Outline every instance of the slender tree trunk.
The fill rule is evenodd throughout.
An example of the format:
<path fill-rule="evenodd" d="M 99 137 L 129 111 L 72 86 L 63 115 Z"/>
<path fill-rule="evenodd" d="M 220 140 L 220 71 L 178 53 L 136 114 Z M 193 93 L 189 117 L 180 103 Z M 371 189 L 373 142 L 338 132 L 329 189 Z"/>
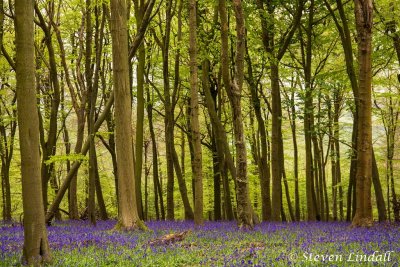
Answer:
<path fill-rule="evenodd" d="M 185 219 L 190 220 L 194 219 L 194 214 L 192 209 L 190 205 L 189 199 L 187 194 L 187 190 L 186 183 L 183 176 L 179 161 L 178 155 L 176 151 L 175 147 L 173 147 L 172 154 L 173 159 L 173 163 L 178 182 L 179 189 L 181 194 L 183 204 L 185 213 Z"/>
<path fill-rule="evenodd" d="M 108 216 L 104 199 L 101 185 L 99 173 L 98 164 L 97 160 L 96 149 L 94 155 L 94 159 L 95 167 L 94 165 L 95 171 L 95 186 L 97 201 L 99 207 L 99 211 L 100 219 L 103 220 L 108 220 Z"/>
<path fill-rule="evenodd" d="M 15 137 L 17 126 L 17 122 L 13 119 L 7 126 L 3 120 L 0 120 L 0 130 L 1 142 L 0 146 L 1 162 L 1 183 L 2 191 L 3 219 L 6 223 L 12 220 L 12 208 L 11 197 L 10 174 L 10 170 L 14 152 Z M 7 114 L 11 114 L 12 118 L 17 118 L 17 114 L 14 108 L 10 112 L 5 105 L 4 108 L 6 110 Z M 14 106 L 17 98 L 15 93 L 12 102 L 11 100 L 11 105 Z M 0 105 L 0 114 L 4 114 L 2 108 Z M 8 132 L 7 130 L 8 126 L 10 128 Z"/>
<path fill-rule="evenodd" d="M 159 205 L 161 213 L 161 219 L 165 221 L 165 214 L 163 198 L 159 177 L 158 165 L 158 161 L 157 144 L 154 130 L 153 121 L 153 110 L 152 102 L 150 98 L 150 94 L 148 86 L 147 89 L 147 112 L 149 124 L 150 134 L 152 144 L 153 168 L 153 178 L 155 197 L 155 203 L 157 219 L 159 219 L 158 206 L 158 197 L 160 201 Z"/>
<path fill-rule="evenodd" d="M 386 221 L 387 219 L 386 207 L 379 177 L 379 173 L 376 161 L 375 156 L 374 150 L 372 150 L 372 181 L 374 188 L 378 212 L 378 220 L 381 222 Z"/>
<path fill-rule="evenodd" d="M 372 168 L 372 157 L 373 153 L 372 142 L 372 124 L 371 120 L 372 116 L 371 107 L 371 84 L 372 76 L 371 72 L 372 34 L 372 22 L 373 6 L 371 0 L 362 1 L 355 0 L 355 12 L 358 47 L 359 77 L 358 98 L 356 100 L 359 111 L 357 115 L 358 120 L 357 131 L 357 145 L 358 149 L 357 158 L 356 186 L 357 194 L 356 213 L 352 221 L 353 226 L 367 227 L 372 225 L 373 221 L 372 213 L 371 192 Z"/>
<path fill-rule="evenodd" d="M 70 219 L 76 220 L 79 219 L 78 203 L 77 194 L 77 171 L 73 176 L 71 183 L 69 187 L 68 195 L 69 197 L 69 215 Z M 82 151 L 83 139 L 84 141 L 85 113 L 83 107 L 77 117 L 77 123 L 78 127 L 77 134 L 77 140 L 75 145 L 74 152 L 76 154 L 80 154 Z"/>
<path fill-rule="evenodd" d="M 41 170 L 42 182 L 42 191 L 45 211 L 47 210 L 48 202 L 48 182 L 52 179 L 52 175 L 54 164 L 45 164 L 56 152 L 56 146 L 58 130 L 57 131 L 58 117 L 58 112 L 60 101 L 60 86 L 57 71 L 57 66 L 55 53 L 52 41 L 52 36 L 50 28 L 44 19 L 39 9 L 36 4 L 35 9 L 36 13 L 39 19 L 39 24 L 43 31 L 45 36 L 45 41 L 49 56 L 49 65 L 51 89 L 51 96 L 49 120 L 49 130 L 47 135 L 47 139 L 48 140 L 44 141 L 44 135 L 42 138 L 42 166 Z"/>
<path fill-rule="evenodd" d="M 339 140 L 340 136 L 339 128 L 340 106 L 341 100 L 338 93 L 335 94 L 334 107 L 334 131 L 335 155 L 335 160 L 336 164 L 335 175 L 337 182 L 338 185 L 339 183 L 339 201 L 340 221 L 344 220 L 344 215 L 343 194 L 343 186 L 341 180 L 341 164 L 340 157 L 341 159 L 340 152 L 340 144 Z"/>
<path fill-rule="evenodd" d="M 174 128 L 174 123 L 173 112 L 170 93 L 169 68 L 169 53 L 170 35 L 171 29 L 172 11 L 172 0 L 168 0 L 166 3 L 166 21 L 164 37 L 163 44 L 163 72 L 164 92 L 165 120 L 165 136 L 166 150 L 167 172 L 167 220 L 174 220 L 174 163 L 173 158 L 174 134 L 173 136 Z"/>
<path fill-rule="evenodd" d="M 76 160 L 71 166 L 71 168 L 64 179 L 55 197 L 53 202 L 50 206 L 46 214 L 46 219 L 45 217 L 46 222 L 50 222 L 50 221 L 54 216 L 59 207 L 60 204 L 67 190 L 70 186 L 71 182 L 73 178 L 76 174 L 81 164 L 81 160 Z M 94 128 L 96 132 L 98 130 L 105 119 L 111 108 L 114 102 L 114 94 L 112 94 L 106 104 L 102 112 L 97 119 Z M 82 155 L 86 155 L 89 149 L 89 138 L 87 138 L 82 148 Z"/>
<path fill-rule="evenodd" d="M 9 172 L 10 168 L 10 164 L 6 160 L 2 158 L 1 172 L 2 186 L 2 193 L 3 215 L 2 213 L 4 222 L 8 222 L 12 220 L 11 207 L 11 196 L 10 177 Z"/>
<path fill-rule="evenodd" d="M 293 145 L 294 168 L 294 172 L 295 198 L 295 217 L 296 221 L 300 221 L 300 206 L 299 185 L 299 168 L 298 164 L 299 160 L 298 151 L 297 139 L 296 128 L 296 115 L 295 98 L 295 94 L 294 90 L 292 90 L 290 100 L 290 107 L 288 111 L 290 115 L 290 121 L 292 137 Z"/>
<path fill-rule="evenodd" d="M 148 195 L 149 197 L 148 190 L 148 179 L 149 171 L 150 171 L 147 166 L 148 164 L 148 151 L 149 143 L 146 139 L 146 141 L 144 144 L 144 160 L 145 174 L 145 194 L 144 213 L 144 220 L 146 220 L 147 221 L 149 217 L 148 216 Z"/>
<path fill-rule="evenodd" d="M 22 261 L 26 264 L 39 266 L 43 263 L 51 262 L 51 258 L 44 215 L 44 205 L 42 195 L 40 166 L 39 137 L 39 121 L 36 103 L 35 80 L 34 36 L 34 1 L 27 0 L 15 1 L 16 56 L 17 103 L 19 132 L 21 156 L 22 193 L 24 217 L 24 241 Z"/>
<path fill-rule="evenodd" d="M 93 32 L 92 25 L 91 12 L 93 12 L 93 8 L 91 6 L 91 0 L 86 0 L 86 39 L 85 37 L 86 45 L 85 70 L 86 86 L 88 94 L 87 108 L 87 112 L 88 116 L 87 119 L 89 139 L 89 170 L 88 193 L 88 204 L 87 208 L 88 212 L 88 217 L 90 221 L 93 225 L 96 225 L 96 204 L 95 200 L 96 196 L 96 170 L 97 166 L 96 162 L 95 137 L 96 132 L 94 131 L 95 115 L 96 104 L 97 94 L 97 87 L 93 85 L 92 76 L 93 76 L 91 55 L 92 57 L 92 48 Z"/>
<path fill-rule="evenodd" d="M 291 221 L 296 221 L 295 214 L 293 209 L 291 200 L 290 195 L 289 187 L 286 176 L 286 173 L 283 168 L 282 172 L 283 180 L 283 181 L 285 189 L 285 193 L 288 206 L 289 212 L 290 217 Z"/>
<path fill-rule="evenodd" d="M 211 138 L 212 146 L 213 177 L 214 187 L 213 193 L 214 199 L 213 203 L 214 215 L 214 220 L 217 221 L 222 220 L 221 209 L 221 177 L 222 179 L 221 170 L 221 164 L 219 156 L 217 149 L 216 138 L 216 134 L 213 128 L 212 130 L 212 134 Z"/>
<path fill-rule="evenodd" d="M 331 166 L 332 188 L 332 217 L 333 221 L 337 221 L 338 219 L 338 181 L 336 169 L 337 169 L 336 155 L 337 151 L 336 150 L 335 143 L 334 128 L 336 131 L 334 120 L 333 118 L 334 116 L 332 109 L 331 99 L 328 94 L 327 98 L 328 112 L 328 117 L 329 123 L 328 121 L 329 135 L 329 140 L 330 158 Z M 334 102 L 337 93 L 335 91 Z"/>
<path fill-rule="evenodd" d="M 258 95 L 257 85 L 255 83 L 253 75 L 253 71 L 250 57 L 247 50 L 246 57 L 247 55 L 248 66 L 249 84 L 251 95 L 252 103 L 256 117 L 257 121 L 260 138 L 260 142 L 261 152 L 258 162 L 260 178 L 261 195 L 262 205 L 262 220 L 266 221 L 271 219 L 271 207 L 270 184 L 270 180 L 269 169 L 267 166 L 267 144 L 266 129 L 264 120 L 262 116 L 260 99 Z"/>
<path fill-rule="evenodd" d="M 138 63 L 136 73 L 137 78 L 136 79 L 137 83 L 136 90 L 137 103 L 136 110 L 137 115 L 136 124 L 136 131 L 135 154 L 136 152 L 135 165 L 136 201 L 138 205 L 138 211 L 140 219 L 144 219 L 143 207 L 142 202 L 142 176 L 143 154 L 143 143 L 144 135 L 143 137 L 144 119 L 144 77 L 146 58 L 145 42 L 142 42 L 138 49 Z M 137 23 L 137 31 L 140 28 L 142 21 L 144 13 L 144 0 L 135 1 L 135 12 Z"/>
<path fill-rule="evenodd" d="M 189 10 L 189 44 L 190 66 L 190 85 L 191 89 L 190 93 L 191 119 L 191 137 L 193 146 L 194 158 L 192 162 L 193 168 L 193 173 L 195 184 L 194 220 L 197 225 L 203 224 L 203 200 L 202 155 L 200 135 L 199 115 L 198 92 L 197 50 L 196 37 L 197 39 L 197 22 L 196 18 L 197 14 L 196 7 L 196 0 L 189 0 L 188 8 Z"/>
<path fill-rule="evenodd" d="M 237 36 L 236 45 L 236 52 L 234 78 L 232 82 L 229 81 L 229 64 L 227 52 L 228 52 L 228 28 L 225 1 L 220 0 L 219 9 L 221 17 L 222 54 L 221 61 L 223 76 L 225 90 L 226 90 L 231 104 L 233 116 L 234 135 L 236 152 L 236 169 L 237 199 L 238 223 L 240 227 L 252 227 L 254 223 L 249 194 L 249 189 L 247 173 L 247 164 L 246 147 L 244 135 L 243 122 L 241 103 L 241 95 L 244 76 L 245 35 L 245 24 L 242 4 L 241 0 L 234 0 L 233 4 L 236 22 L 236 32 Z"/>
<path fill-rule="evenodd" d="M 221 122 L 220 116 L 221 114 L 221 108 L 217 108 L 217 104 L 216 100 L 218 95 L 221 93 L 219 88 L 213 91 L 215 96 L 212 95 L 210 85 L 204 81 L 209 78 L 203 76 L 209 73 L 209 61 L 203 61 L 202 65 L 203 79 L 203 89 L 205 96 L 204 100 L 211 120 L 212 125 L 215 130 L 216 142 L 218 156 L 220 163 L 220 171 L 222 179 L 223 184 L 224 196 L 224 208 L 226 216 L 229 221 L 234 219 L 232 206 L 230 194 L 230 187 L 228 177 L 228 171 L 229 171 L 234 181 L 236 178 L 236 169 L 233 163 L 233 160 L 227 138 L 226 133 Z M 218 105 L 220 105 L 220 101 L 218 101 Z M 218 109 L 219 113 L 216 113 Z"/>
<path fill-rule="evenodd" d="M 272 191 L 272 207 L 271 218 L 273 221 L 277 221 L 281 220 L 282 199 L 282 186 L 281 184 L 283 172 L 283 165 L 284 159 L 282 133 L 282 118 L 281 101 L 279 79 L 279 63 L 285 53 L 296 30 L 299 24 L 304 4 L 302 0 L 299 0 L 296 12 L 291 27 L 287 30 L 286 34 L 281 43 L 277 44 L 275 42 L 275 28 L 274 15 L 276 2 L 272 1 L 266 1 L 266 10 L 265 10 L 263 1 L 259 0 L 257 2 L 257 7 L 260 13 L 262 33 L 262 39 L 265 50 L 272 59 L 270 63 L 271 93 L 271 110 L 272 116 L 271 157 Z"/>

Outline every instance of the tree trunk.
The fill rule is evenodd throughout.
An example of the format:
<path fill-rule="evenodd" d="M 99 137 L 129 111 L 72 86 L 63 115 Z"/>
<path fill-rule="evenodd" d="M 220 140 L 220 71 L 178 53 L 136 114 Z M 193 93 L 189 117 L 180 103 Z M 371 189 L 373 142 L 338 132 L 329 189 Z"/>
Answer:
<path fill-rule="evenodd" d="M 372 181 L 374 188 L 378 212 L 378 220 L 381 222 L 386 221 L 387 219 L 386 207 L 379 177 L 379 173 L 375 157 L 374 149 L 372 152 Z"/>
<path fill-rule="evenodd" d="M 172 12 L 171 13 L 172 6 L 172 0 L 168 0 L 166 3 L 166 21 L 164 37 L 163 44 L 163 74 L 164 92 L 165 120 L 165 142 L 166 150 L 167 172 L 167 220 L 174 220 L 174 164 L 173 159 L 174 133 L 174 123 L 173 112 L 170 93 L 169 70 L 169 52 L 170 36 L 171 28 Z"/>
<path fill-rule="evenodd" d="M 266 221 L 271 219 L 271 207 L 270 184 L 270 180 L 269 169 L 267 166 L 268 162 L 267 161 L 267 141 L 265 124 L 264 120 L 262 116 L 260 99 L 258 95 L 257 85 L 254 80 L 252 66 L 250 57 L 247 50 L 246 57 L 247 55 L 248 66 L 249 84 L 251 95 L 251 102 L 253 106 L 257 121 L 258 126 L 258 130 L 260 137 L 260 144 L 261 151 L 260 156 L 258 160 L 258 164 L 260 179 L 261 194 L 262 206 L 262 220 Z"/>
<path fill-rule="evenodd" d="M 127 10 L 125 0 L 111 0 L 111 25 L 112 45 L 113 67 L 113 78 L 115 101 L 115 129 L 116 147 L 118 171 L 119 205 L 118 227 L 129 230 L 139 227 L 144 228 L 145 226 L 140 220 L 137 210 L 135 183 L 133 160 L 132 141 L 132 133 L 131 124 L 132 126 L 129 78 L 129 64 L 128 53 Z"/>
<path fill-rule="evenodd" d="M 39 135 L 39 119 L 36 104 L 35 78 L 34 37 L 34 2 L 29 0 L 15 1 L 16 56 L 17 104 L 21 159 L 22 192 L 24 219 L 24 243 L 22 260 L 24 264 L 40 266 L 43 263 L 51 262 L 51 258 L 44 215 L 44 205 L 42 195 L 40 166 Z"/>
<path fill-rule="evenodd" d="M 194 214 L 192 209 L 190 205 L 189 199 L 187 194 L 187 190 L 186 183 L 183 176 L 182 171 L 180 167 L 178 155 L 174 146 L 172 152 L 173 161 L 173 165 L 175 169 L 176 177 L 177 175 L 178 184 L 181 195 L 185 213 L 185 219 L 190 220 L 194 219 Z"/>
<path fill-rule="evenodd" d="M 89 139 L 89 167 L 88 196 L 88 204 L 87 208 L 88 212 L 88 217 L 90 221 L 93 225 L 96 225 L 96 204 L 95 200 L 96 196 L 96 172 L 97 164 L 95 145 L 95 136 L 96 132 L 94 131 L 95 115 L 96 104 L 97 94 L 97 86 L 93 86 L 92 76 L 93 76 L 91 55 L 92 57 L 92 46 L 93 34 L 91 14 L 93 10 L 91 6 L 91 0 L 86 0 L 86 35 L 85 68 L 86 88 L 88 93 L 87 110 L 87 119 Z"/>
<path fill-rule="evenodd" d="M 272 59 L 270 64 L 271 90 L 271 98 L 272 105 L 271 109 L 272 117 L 271 157 L 272 191 L 272 206 L 271 219 L 278 222 L 281 218 L 281 208 L 282 204 L 281 200 L 282 194 L 282 187 L 281 183 L 282 179 L 282 174 L 284 157 L 282 135 L 282 118 L 281 101 L 279 79 L 279 63 L 285 53 L 296 30 L 299 24 L 304 4 L 302 0 L 299 0 L 295 15 L 293 19 L 292 25 L 286 32 L 285 36 L 279 44 L 275 44 L 275 34 L 274 30 L 275 26 L 274 18 L 275 6 L 275 1 L 266 1 L 267 10 L 264 9 L 264 1 L 258 0 L 257 3 L 257 9 L 259 10 L 260 14 L 262 33 L 262 39 L 265 50 Z"/>
<path fill-rule="evenodd" d="M 150 98 L 150 94 L 148 86 L 147 89 L 147 110 L 149 125 L 150 135 L 152 144 L 153 166 L 153 181 L 154 185 L 155 203 L 157 221 L 160 217 L 158 211 L 158 197 L 160 201 L 159 208 L 160 206 L 161 215 L 161 219 L 165 221 L 165 212 L 164 207 L 163 196 L 159 179 L 158 162 L 157 144 L 154 130 L 153 121 L 153 110 L 152 102 Z"/>
<path fill-rule="evenodd" d="M 11 190 L 10 181 L 10 172 L 11 162 L 13 158 L 14 151 L 15 137 L 17 125 L 16 118 L 17 116 L 16 111 L 14 108 L 10 112 L 5 104 L 4 108 L 7 114 L 10 114 L 13 118 L 10 123 L 6 125 L 2 119 L 0 122 L 0 130 L 1 142 L 0 146 L 1 162 L 1 176 L 2 198 L 3 214 L 2 214 L 4 222 L 8 222 L 12 220 Z M 17 99 L 15 93 L 12 102 L 11 100 L 11 105 L 14 106 Z M 3 110 L 0 105 L 0 114 L 4 115 L 3 114 Z M 6 103 L 3 99 L 0 100 L 4 103 Z M 8 126 L 10 128 L 8 132 L 7 130 Z"/>
<path fill-rule="evenodd" d="M 193 175 L 195 183 L 194 220 L 195 224 L 199 225 L 203 224 L 203 198 L 202 157 L 200 133 L 199 116 L 198 91 L 197 50 L 197 32 L 197 22 L 196 18 L 197 14 L 196 7 L 196 0 L 189 0 L 188 8 L 189 10 L 189 44 L 190 66 L 190 96 L 191 118 L 191 138 L 193 146 L 194 158 L 192 162 Z"/>
<path fill-rule="evenodd" d="M 68 195 L 69 199 L 69 215 L 70 219 L 76 220 L 79 219 L 78 203 L 77 196 L 77 171 L 73 176 L 71 183 L 69 187 Z M 76 154 L 80 154 L 82 151 L 82 147 L 84 138 L 85 116 L 84 108 L 83 107 L 77 117 L 77 123 L 78 127 L 77 136 L 77 140 L 75 145 L 74 152 Z"/>
<path fill-rule="evenodd" d="M 372 212 L 371 193 L 372 167 L 372 157 L 373 153 L 372 144 L 372 124 L 371 120 L 372 116 L 371 107 L 371 85 L 372 75 L 371 71 L 372 35 L 372 22 L 373 6 L 371 0 L 362 1 L 355 0 L 355 12 L 358 47 L 359 77 L 358 98 L 356 100 L 358 109 L 357 142 L 358 151 L 357 156 L 356 188 L 357 192 L 356 201 L 356 213 L 352 222 L 352 226 L 370 227 L 373 222 Z"/>
<path fill-rule="evenodd" d="M 49 58 L 49 67 L 51 88 L 49 88 L 51 97 L 49 120 L 49 129 L 46 142 L 43 135 L 42 139 L 42 165 L 41 170 L 43 202 L 45 211 L 47 210 L 48 202 L 48 183 L 51 178 L 54 166 L 54 164 L 45 164 L 56 152 L 56 145 L 58 132 L 57 128 L 58 120 L 58 111 L 60 103 L 60 87 L 57 70 L 57 66 L 55 53 L 52 41 L 52 36 L 49 25 L 44 19 L 37 5 L 35 7 L 36 13 L 39 19 L 39 25 L 43 30 L 45 37 L 45 42 L 48 50 Z"/>
<path fill-rule="evenodd" d="M 299 185 L 299 168 L 298 164 L 299 160 L 298 151 L 297 139 L 296 130 L 296 115 L 295 98 L 295 94 L 294 90 L 292 90 L 290 100 L 290 107 L 288 111 L 290 115 L 290 120 L 292 137 L 293 143 L 294 171 L 294 176 L 295 182 L 294 180 L 295 190 L 295 217 L 296 221 L 300 221 L 300 206 Z"/>
<path fill-rule="evenodd" d="M 46 218 L 45 219 L 48 223 L 54 216 L 59 207 L 60 204 L 67 190 L 70 186 L 71 182 L 73 178 L 76 174 L 82 162 L 81 160 L 76 160 L 71 166 L 71 168 L 64 179 L 55 197 L 53 202 L 50 206 L 46 214 Z M 99 116 L 94 126 L 95 131 L 97 131 L 103 122 L 110 111 L 111 107 L 114 102 L 114 94 L 112 94 L 109 99 L 102 112 Z M 82 155 L 86 155 L 89 149 L 89 138 L 87 138 L 82 148 Z"/>
<path fill-rule="evenodd" d="M 140 219 L 144 219 L 144 215 L 142 201 L 142 176 L 143 154 L 143 142 L 144 138 L 143 134 L 144 122 L 144 77 L 146 57 L 145 42 L 142 42 L 138 49 L 138 55 L 137 59 L 138 61 L 136 73 L 137 78 L 136 79 L 137 83 L 136 90 L 137 103 L 136 110 L 137 115 L 136 124 L 136 131 L 135 154 L 136 152 L 135 165 L 136 200 L 138 207 L 138 211 Z M 144 13 L 144 1 L 134 1 L 135 5 L 135 13 L 137 24 L 137 29 L 138 31 L 141 25 Z"/>
<path fill-rule="evenodd" d="M 234 136 L 236 152 L 236 172 L 237 194 L 237 210 L 239 227 L 253 227 L 252 209 L 250 201 L 248 180 L 247 173 L 247 156 L 244 134 L 241 101 L 241 97 L 244 74 L 245 36 L 245 24 L 242 4 L 241 0 L 234 0 L 233 4 L 236 22 L 236 33 L 237 37 L 236 44 L 236 52 L 234 77 L 232 82 L 229 81 L 229 77 L 228 46 L 228 28 L 225 1 L 220 0 L 219 10 L 221 15 L 221 22 L 222 50 L 221 63 L 223 75 L 224 86 L 229 98 L 232 110 L 233 116 Z"/>

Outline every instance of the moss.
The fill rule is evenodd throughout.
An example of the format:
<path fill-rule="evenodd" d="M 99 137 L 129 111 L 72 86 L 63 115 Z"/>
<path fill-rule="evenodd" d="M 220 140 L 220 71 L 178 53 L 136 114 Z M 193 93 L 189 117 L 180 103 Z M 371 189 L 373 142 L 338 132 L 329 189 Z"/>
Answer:
<path fill-rule="evenodd" d="M 144 231 L 149 231 L 148 227 L 146 225 L 142 220 L 138 220 L 134 225 L 130 226 L 124 226 L 119 220 L 117 223 L 114 227 L 113 230 L 116 231 L 133 231 L 138 229 Z"/>

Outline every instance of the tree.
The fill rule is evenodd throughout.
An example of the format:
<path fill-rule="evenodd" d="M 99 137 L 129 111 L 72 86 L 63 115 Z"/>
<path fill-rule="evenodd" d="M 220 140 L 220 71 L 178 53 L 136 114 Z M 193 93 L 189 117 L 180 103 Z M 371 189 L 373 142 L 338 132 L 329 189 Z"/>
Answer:
<path fill-rule="evenodd" d="M 226 5 L 225 0 L 219 0 L 219 10 L 221 18 L 221 40 L 222 44 L 221 51 L 221 67 L 224 86 L 228 96 L 232 110 L 234 130 L 234 135 L 236 151 L 236 162 L 237 206 L 237 218 L 239 227 L 253 227 L 252 209 L 250 201 L 248 180 L 247 173 L 247 156 L 245 143 L 243 122 L 241 102 L 241 96 L 244 77 L 245 36 L 245 27 L 244 14 L 241 0 L 234 0 L 233 3 L 236 25 L 236 35 L 237 33 L 235 67 L 233 82 L 229 76 L 228 39 L 228 17 L 226 11 Z"/>
<path fill-rule="evenodd" d="M 44 207 L 42 196 L 40 165 L 39 140 L 39 121 L 36 103 L 35 78 L 34 37 L 34 1 L 28 0 L 22 0 L 15 3 L 16 56 L 17 102 L 18 119 L 21 155 L 22 192 L 24 217 L 24 235 L 23 262 L 29 265 L 39 266 L 43 263 L 50 262 L 51 258 L 47 235 L 47 231 L 45 226 Z"/>
<path fill-rule="evenodd" d="M 270 62 L 271 96 L 272 129 L 271 156 L 272 186 L 272 204 L 271 220 L 278 221 L 281 219 L 282 193 L 282 181 L 284 156 L 282 134 L 282 114 L 280 88 L 279 79 L 279 63 L 284 55 L 299 24 L 304 4 L 304 0 L 299 0 L 293 19 L 291 26 L 285 32 L 281 39 L 277 41 L 275 27 L 275 19 L 276 3 L 273 1 L 266 1 L 265 6 L 263 1 L 258 0 L 257 4 L 260 14 L 262 33 L 262 39 L 265 50 L 271 59 Z"/>
<path fill-rule="evenodd" d="M 128 41 L 127 22 L 127 8 L 125 0 L 111 0 L 111 24 L 113 67 L 113 78 L 115 105 L 115 131 L 118 174 L 118 182 L 119 200 L 118 204 L 119 210 L 119 217 L 118 219 L 119 227 L 123 229 L 132 230 L 138 227 L 144 227 L 140 220 L 137 209 L 134 172 L 132 144 L 132 133 L 131 124 L 132 126 L 129 78 Z"/>
<path fill-rule="evenodd" d="M 135 163 L 135 175 L 136 199 L 138 206 L 138 210 L 139 216 L 143 219 L 144 215 L 142 202 L 141 177 L 142 177 L 143 149 L 144 107 L 144 76 L 146 56 L 145 43 L 146 42 L 142 42 L 138 49 L 138 61 L 136 74 L 137 76 L 137 106 L 136 135 L 135 150 L 136 154 Z M 145 10 L 145 1 L 141 0 L 141 1 L 134 0 L 135 7 L 135 15 L 137 22 L 137 28 L 139 31 Z"/>
<path fill-rule="evenodd" d="M 355 100 L 358 106 L 357 143 L 358 152 L 357 159 L 356 184 L 357 195 L 356 198 L 356 212 L 352 222 L 352 226 L 371 226 L 373 222 L 371 195 L 372 167 L 372 127 L 371 96 L 372 92 L 371 84 L 372 80 L 371 65 L 372 41 L 373 11 L 372 0 L 367 0 L 363 1 L 359 0 L 354 0 L 355 5 L 354 9 L 356 21 L 357 38 L 359 71 L 358 84 L 358 92 L 359 98 Z"/>
<path fill-rule="evenodd" d="M 196 31 L 197 30 L 196 19 L 197 14 L 196 9 L 196 0 L 190 0 L 188 8 L 189 10 L 189 43 L 190 65 L 190 85 L 191 89 L 190 94 L 191 120 L 191 136 L 193 147 L 193 158 L 192 162 L 193 168 L 192 167 L 195 184 L 194 220 L 196 224 L 203 224 L 203 198 L 202 165 L 202 156 L 200 135 L 199 116 L 198 91 L 197 59 L 197 49 L 196 40 L 197 36 Z"/>

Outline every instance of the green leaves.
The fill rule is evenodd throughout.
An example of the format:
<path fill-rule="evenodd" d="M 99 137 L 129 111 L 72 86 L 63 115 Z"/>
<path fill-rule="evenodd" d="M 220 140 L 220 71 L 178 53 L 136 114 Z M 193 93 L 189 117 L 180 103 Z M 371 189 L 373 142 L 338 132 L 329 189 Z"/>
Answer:
<path fill-rule="evenodd" d="M 51 157 L 49 157 L 51 158 L 44 163 L 47 165 L 63 162 L 70 161 L 77 161 L 84 162 L 88 161 L 89 157 L 85 155 L 79 154 L 70 154 L 68 155 L 55 155 Z"/>

